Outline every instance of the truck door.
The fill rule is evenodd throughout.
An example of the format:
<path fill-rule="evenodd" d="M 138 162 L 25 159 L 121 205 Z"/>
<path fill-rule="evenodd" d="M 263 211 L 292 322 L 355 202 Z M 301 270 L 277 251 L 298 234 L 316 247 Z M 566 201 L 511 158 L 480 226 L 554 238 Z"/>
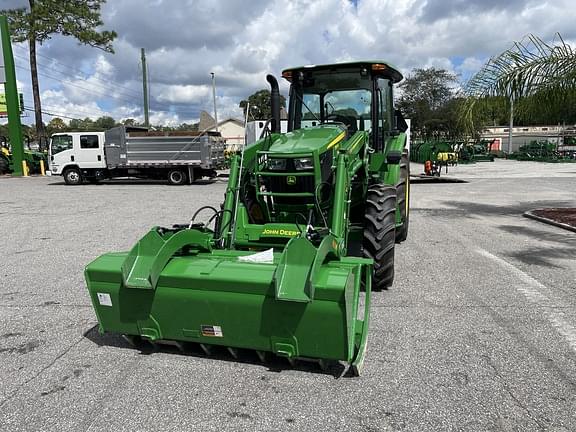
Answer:
<path fill-rule="evenodd" d="M 103 141 L 101 134 L 91 133 L 85 133 L 83 134 L 76 134 L 75 137 L 78 141 L 73 145 L 77 149 L 76 154 L 76 160 L 78 165 L 81 169 L 106 168 L 104 157 Z"/>
<path fill-rule="evenodd" d="M 54 173 L 60 173 L 62 168 L 66 165 L 74 162 L 73 136 L 66 134 L 61 134 L 57 135 L 53 135 L 51 139 L 49 150 L 50 159 L 49 164 L 50 170 Z"/>

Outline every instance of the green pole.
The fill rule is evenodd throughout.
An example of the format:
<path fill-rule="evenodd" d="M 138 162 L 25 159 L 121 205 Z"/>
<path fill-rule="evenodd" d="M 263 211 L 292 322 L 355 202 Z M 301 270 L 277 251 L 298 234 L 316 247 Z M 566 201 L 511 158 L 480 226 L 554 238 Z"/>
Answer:
<path fill-rule="evenodd" d="M 9 135 L 12 152 L 13 164 L 13 175 L 18 176 L 23 176 L 23 170 L 22 163 L 24 154 L 20 116 L 19 100 L 18 96 L 14 63 L 7 18 L 4 16 L 0 16 L 0 36 L 5 76 L 5 83 L 4 83 L 8 116 Z"/>

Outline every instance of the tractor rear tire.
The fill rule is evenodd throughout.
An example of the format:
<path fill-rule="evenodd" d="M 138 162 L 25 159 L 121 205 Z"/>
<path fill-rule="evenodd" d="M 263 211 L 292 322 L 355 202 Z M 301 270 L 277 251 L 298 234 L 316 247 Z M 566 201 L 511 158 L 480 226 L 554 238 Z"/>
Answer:
<path fill-rule="evenodd" d="M 373 259 L 374 265 L 372 287 L 376 290 L 382 290 L 387 288 L 392 285 L 394 278 L 394 261 L 396 198 L 397 194 L 396 187 L 390 185 L 378 184 L 374 184 L 368 188 L 366 200 L 365 220 L 363 244 L 363 253 L 364 257 Z"/>
<path fill-rule="evenodd" d="M 68 185 L 78 185 L 82 184 L 83 180 L 80 170 L 76 168 L 70 168 L 65 171 L 63 175 L 65 183 Z"/>
<path fill-rule="evenodd" d="M 186 184 L 187 180 L 187 176 L 184 170 L 180 169 L 173 169 L 175 170 L 171 170 L 168 174 L 168 181 L 170 185 L 182 185 Z"/>
<path fill-rule="evenodd" d="M 400 182 L 397 186 L 397 202 L 401 218 L 403 222 L 401 226 L 396 228 L 396 237 L 395 239 L 396 243 L 400 243 L 406 240 L 408 236 L 409 220 L 409 208 L 410 186 L 410 163 L 407 150 L 404 150 L 400 164 Z"/>
<path fill-rule="evenodd" d="M 9 172 L 9 163 L 7 159 L 2 156 L 0 156 L 0 175 L 3 174 L 5 174 Z"/>

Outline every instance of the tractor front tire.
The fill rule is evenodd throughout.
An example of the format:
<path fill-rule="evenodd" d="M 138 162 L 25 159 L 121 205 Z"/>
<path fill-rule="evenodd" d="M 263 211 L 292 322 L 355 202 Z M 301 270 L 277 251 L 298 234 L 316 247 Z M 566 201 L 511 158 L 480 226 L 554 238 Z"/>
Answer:
<path fill-rule="evenodd" d="M 396 243 L 400 243 L 406 240 L 408 235 L 409 221 L 409 207 L 410 185 L 410 162 L 408 157 L 408 153 L 405 149 L 400 164 L 400 182 L 397 186 L 397 203 L 402 221 L 402 225 L 396 228 L 396 237 L 395 239 Z"/>
<path fill-rule="evenodd" d="M 363 253 L 364 257 L 373 259 L 374 265 L 372 287 L 376 290 L 382 290 L 387 288 L 392 285 L 394 278 L 394 256 L 395 238 L 396 234 L 395 229 L 395 219 L 397 194 L 396 187 L 390 185 L 378 184 L 370 186 L 367 193 L 366 202 L 364 233 L 363 244 Z"/>
<path fill-rule="evenodd" d="M 80 170 L 76 168 L 69 168 L 63 173 L 64 180 L 67 185 L 78 185 L 82 184 L 83 180 Z"/>

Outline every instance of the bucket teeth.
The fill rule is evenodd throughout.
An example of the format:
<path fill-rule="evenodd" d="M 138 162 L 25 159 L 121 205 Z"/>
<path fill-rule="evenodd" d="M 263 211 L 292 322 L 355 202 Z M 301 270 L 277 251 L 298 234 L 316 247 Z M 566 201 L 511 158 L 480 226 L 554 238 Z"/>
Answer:
<path fill-rule="evenodd" d="M 236 348 L 228 347 L 227 348 L 227 349 L 230 354 L 234 359 L 238 359 L 238 350 Z"/>
<path fill-rule="evenodd" d="M 152 348 L 152 349 L 156 351 L 160 349 L 160 345 L 156 341 L 148 340 L 147 341 L 150 345 Z"/>
<path fill-rule="evenodd" d="M 258 350 L 255 351 L 260 361 L 260 362 L 265 363 L 267 362 L 267 357 L 266 352 Z"/>
<path fill-rule="evenodd" d="M 174 346 L 184 354 L 188 354 L 192 353 L 196 355 L 200 354 L 199 347 L 202 353 L 209 357 L 220 356 L 227 351 L 234 360 L 238 360 L 245 357 L 249 350 L 202 343 L 192 343 L 175 340 L 158 340 L 154 341 L 137 335 L 129 335 L 123 334 L 122 338 L 135 348 L 150 351 L 150 347 L 155 350 L 162 350 L 162 346 Z M 292 368 L 296 368 L 300 362 L 318 364 L 320 369 L 325 373 L 330 371 L 338 362 L 333 360 L 303 357 L 291 357 L 277 356 L 270 352 L 259 350 L 253 350 L 257 357 L 260 363 L 273 363 L 287 361 Z M 362 361 L 357 364 L 351 366 L 348 373 L 354 376 L 360 375 L 362 365 Z"/>
<path fill-rule="evenodd" d="M 140 340 L 137 336 L 122 334 L 122 338 L 132 346 L 132 347 L 137 348 L 138 344 L 140 341 Z"/>
<path fill-rule="evenodd" d="M 199 343 L 201 344 L 199 344 L 202 349 L 206 355 L 211 356 L 213 353 L 213 348 L 211 345 L 205 344 Z"/>
<path fill-rule="evenodd" d="M 152 344 L 154 345 L 165 345 L 177 347 L 180 352 L 185 353 L 186 351 L 185 347 L 183 342 L 175 340 L 160 340 L 155 343 Z"/>

